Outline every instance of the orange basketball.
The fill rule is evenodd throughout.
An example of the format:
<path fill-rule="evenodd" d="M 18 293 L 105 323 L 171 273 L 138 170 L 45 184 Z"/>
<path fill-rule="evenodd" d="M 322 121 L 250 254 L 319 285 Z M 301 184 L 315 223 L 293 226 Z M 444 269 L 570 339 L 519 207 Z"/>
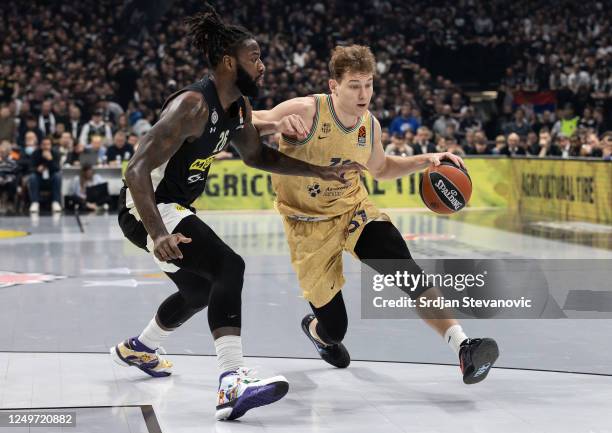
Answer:
<path fill-rule="evenodd" d="M 466 206 L 470 199 L 472 191 L 472 183 L 467 171 L 448 161 L 442 161 L 439 166 L 427 168 L 423 174 L 420 181 L 420 194 L 423 201 L 428 208 L 434 212 L 440 214 L 451 214 L 460 210 Z"/>

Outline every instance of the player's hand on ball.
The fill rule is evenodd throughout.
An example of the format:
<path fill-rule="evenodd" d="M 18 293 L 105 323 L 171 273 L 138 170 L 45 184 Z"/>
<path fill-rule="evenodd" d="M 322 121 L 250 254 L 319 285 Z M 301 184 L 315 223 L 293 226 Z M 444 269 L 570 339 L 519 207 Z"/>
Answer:
<path fill-rule="evenodd" d="M 279 132 L 286 136 L 295 137 L 299 140 L 303 140 L 308 136 L 308 131 L 303 120 L 299 115 L 292 114 L 283 117 L 278 123 L 277 132 Z"/>
<path fill-rule="evenodd" d="M 449 160 L 457 166 L 467 170 L 467 169 L 462 158 L 452 153 L 448 152 L 444 152 L 440 153 L 434 153 L 428 154 L 428 159 L 432 166 L 439 166 L 442 160 Z"/>
<path fill-rule="evenodd" d="M 349 182 L 345 178 L 345 173 L 352 171 L 356 171 L 360 173 L 366 168 L 356 162 L 352 162 L 347 164 L 336 166 L 324 167 L 326 166 L 316 166 L 314 175 L 324 180 L 333 181 L 337 181 L 343 183 Z"/>
<path fill-rule="evenodd" d="M 158 260 L 166 262 L 177 259 L 182 259 L 183 256 L 178 246 L 181 243 L 190 243 L 192 239 L 186 237 L 179 233 L 171 234 L 159 237 L 154 240 L 154 255 Z"/>

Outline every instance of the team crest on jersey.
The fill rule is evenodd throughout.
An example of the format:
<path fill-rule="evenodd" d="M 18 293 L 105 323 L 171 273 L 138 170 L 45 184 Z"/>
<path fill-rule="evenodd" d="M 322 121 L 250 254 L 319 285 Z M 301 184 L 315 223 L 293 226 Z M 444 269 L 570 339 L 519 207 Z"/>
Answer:
<path fill-rule="evenodd" d="M 213 125 L 216 124 L 219 118 L 218 114 L 215 107 L 211 115 L 211 121 Z"/>
<path fill-rule="evenodd" d="M 357 144 L 362 147 L 366 145 L 366 127 L 362 125 L 359 129 L 358 134 Z"/>
<path fill-rule="evenodd" d="M 329 123 L 323 123 L 321 130 L 321 133 L 325 134 L 329 134 L 331 131 L 331 124 Z"/>

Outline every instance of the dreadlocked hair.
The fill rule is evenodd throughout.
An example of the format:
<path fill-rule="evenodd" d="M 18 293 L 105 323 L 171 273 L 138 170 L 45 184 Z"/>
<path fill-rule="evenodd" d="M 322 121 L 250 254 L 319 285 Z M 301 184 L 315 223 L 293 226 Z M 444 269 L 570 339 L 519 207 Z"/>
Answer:
<path fill-rule="evenodd" d="M 212 67 L 216 67 L 220 62 L 224 55 L 229 54 L 234 55 L 239 44 L 245 40 L 254 38 L 252 34 L 242 27 L 234 25 L 224 24 L 221 18 L 212 5 L 206 2 L 202 11 L 195 15 L 186 19 L 186 23 L 189 29 L 188 33 L 192 40 L 193 46 L 204 54 Z"/>

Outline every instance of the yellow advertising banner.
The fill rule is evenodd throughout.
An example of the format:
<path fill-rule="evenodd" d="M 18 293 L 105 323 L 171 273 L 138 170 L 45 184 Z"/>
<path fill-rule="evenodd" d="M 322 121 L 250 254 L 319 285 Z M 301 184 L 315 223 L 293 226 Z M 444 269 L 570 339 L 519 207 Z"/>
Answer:
<path fill-rule="evenodd" d="M 511 163 L 509 176 L 513 183 L 511 196 L 509 204 L 521 214 L 553 216 L 565 220 L 583 220 L 609 224 L 612 223 L 612 164 L 604 161 L 515 159 Z"/>
<path fill-rule="evenodd" d="M 270 174 L 249 167 L 239 160 L 222 160 L 212 164 L 206 187 L 205 192 L 194 204 L 197 209 L 208 210 L 232 210 L 273 209 L 274 194 L 271 183 Z M 466 163 L 472 180 L 473 194 L 468 207 L 507 207 L 512 182 L 507 175 L 510 161 L 506 159 L 467 159 Z M 381 208 L 426 208 L 420 199 L 419 190 L 420 174 L 415 174 L 396 180 L 376 181 L 366 173 L 363 180 L 373 202 Z"/>

